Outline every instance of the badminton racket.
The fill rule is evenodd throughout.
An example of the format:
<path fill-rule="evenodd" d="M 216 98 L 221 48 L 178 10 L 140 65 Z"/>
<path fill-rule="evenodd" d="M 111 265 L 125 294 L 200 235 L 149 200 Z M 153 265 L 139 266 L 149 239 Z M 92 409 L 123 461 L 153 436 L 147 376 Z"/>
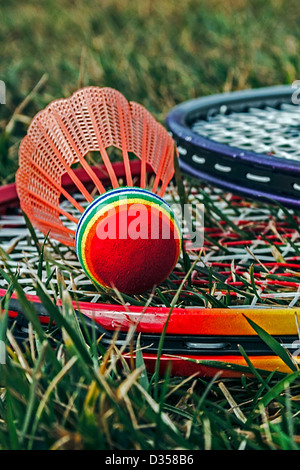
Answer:
<path fill-rule="evenodd" d="M 166 124 L 177 145 L 180 156 L 181 169 L 196 178 L 237 194 L 276 202 L 288 207 L 300 208 L 300 109 L 297 98 L 297 90 L 292 86 L 275 86 L 249 90 L 245 90 L 202 97 L 179 104 L 167 114 Z"/>
<path fill-rule="evenodd" d="M 154 293 L 148 306 L 146 296 L 124 297 L 123 302 L 113 293 L 99 292 L 85 275 L 72 248 L 53 242 L 46 243 L 49 273 L 45 268 L 43 280 L 51 296 L 56 281 L 52 271 L 58 266 L 62 272 L 75 309 L 83 315 L 89 327 L 95 327 L 104 344 L 109 345 L 118 329 L 118 345 L 124 344 L 129 328 L 135 324 L 135 337 L 140 334 L 144 360 L 149 371 L 154 370 L 161 335 L 168 320 L 162 355 L 160 359 L 162 372 L 170 362 L 173 374 L 186 375 L 196 372 L 202 375 L 214 375 L 217 369 L 208 365 L 209 361 L 217 362 L 225 375 L 235 375 L 236 371 L 226 369 L 226 363 L 240 365 L 245 363 L 239 351 L 238 345 L 242 345 L 254 364 L 263 370 L 286 370 L 285 364 L 264 344 L 248 322 L 247 317 L 264 329 L 292 353 L 298 349 L 297 317 L 300 294 L 299 288 L 300 258 L 297 249 L 297 230 L 280 210 L 270 212 L 269 206 L 251 204 L 241 197 L 201 184 L 186 187 L 190 203 L 201 202 L 206 204 L 206 221 L 203 253 L 192 274 L 183 289 L 169 319 L 170 306 L 173 298 L 185 275 L 184 263 L 180 261 L 168 279 Z M 49 317 L 34 289 L 34 279 L 37 274 L 39 255 L 19 207 L 15 184 L 0 188 L 0 243 L 2 256 L 7 255 L 1 266 L 4 273 L 6 264 L 12 270 L 19 270 L 19 282 L 30 302 L 34 305 L 42 325 L 46 328 L 49 323 Z M 17 296 L 12 294 L 9 306 L 9 323 L 20 342 L 25 341 L 28 336 L 28 325 Z M 164 197 L 170 202 L 179 198 L 175 187 L 171 182 Z M 66 177 L 63 182 L 66 189 L 77 199 L 76 186 Z M 4 298 L 9 285 L 8 281 L 4 276 L 1 280 L 0 298 Z M 191 262 L 198 257 L 198 253 L 189 248 L 188 238 L 184 243 Z M 138 178 L 140 173 L 139 163 L 131 162 L 132 178 Z M 124 176 L 124 165 L 114 164 L 114 170 L 121 180 Z M 79 168 L 75 174 L 87 185 L 92 184 Z M 38 241 L 42 244 L 45 236 L 37 232 Z"/>

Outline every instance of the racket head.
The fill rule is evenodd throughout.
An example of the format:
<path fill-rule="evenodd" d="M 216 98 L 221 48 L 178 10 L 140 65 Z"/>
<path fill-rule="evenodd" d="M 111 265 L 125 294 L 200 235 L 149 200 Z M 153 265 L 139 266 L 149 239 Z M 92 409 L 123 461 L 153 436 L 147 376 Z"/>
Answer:
<path fill-rule="evenodd" d="M 175 139 L 180 157 L 179 163 L 183 171 L 197 179 L 243 196 L 277 202 L 296 209 L 300 208 L 300 157 L 288 155 L 288 151 L 281 155 L 273 154 L 270 147 L 270 152 L 254 151 L 252 144 L 249 148 L 240 148 L 232 137 L 230 143 L 219 142 L 217 137 L 207 137 L 207 133 L 200 129 L 196 131 L 196 123 L 202 121 L 207 123 L 207 128 L 214 126 L 214 119 L 222 117 L 223 121 L 218 122 L 219 127 L 223 123 L 225 129 L 227 116 L 235 116 L 241 120 L 249 118 L 252 110 L 265 111 L 263 118 L 268 116 L 268 110 L 274 111 L 274 120 L 280 122 L 280 114 L 283 106 L 290 106 L 295 113 L 295 128 L 298 133 L 299 106 L 293 103 L 293 95 L 296 89 L 292 86 L 286 85 L 238 91 L 213 95 L 190 100 L 178 105 L 169 112 L 166 118 L 166 124 L 171 136 Z M 276 142 L 276 128 L 274 132 L 270 130 L 266 133 Z M 277 128 L 277 133 L 282 135 L 282 131 Z M 254 125 L 250 120 L 249 129 Z M 241 135 L 244 133 L 241 127 Z M 260 139 L 257 137 L 258 144 Z"/>
<path fill-rule="evenodd" d="M 269 370 L 276 368 L 281 371 L 286 371 L 287 367 L 281 360 L 271 352 L 261 348 L 261 343 L 247 319 L 249 318 L 273 335 L 284 339 L 286 343 L 293 343 L 297 338 L 297 329 L 295 319 L 295 314 L 300 313 L 299 309 L 283 308 L 244 308 L 240 306 L 236 308 L 205 308 L 196 306 L 192 308 L 175 307 L 169 319 L 170 307 L 151 307 L 106 303 L 77 301 L 72 303 L 77 312 L 78 308 L 88 324 L 96 324 L 99 335 L 105 333 L 108 343 L 117 329 L 121 334 L 126 334 L 131 326 L 135 326 L 136 335 L 141 333 L 141 338 L 149 347 L 155 340 L 157 347 L 147 352 L 147 346 L 143 355 L 148 371 L 154 371 L 157 355 L 159 339 L 167 322 L 165 342 L 166 346 L 160 359 L 161 373 L 171 362 L 171 370 L 173 375 L 189 375 L 196 372 L 200 375 L 213 376 L 219 368 L 225 376 L 234 376 L 240 374 L 231 367 L 227 364 L 246 365 L 242 356 L 237 354 L 237 345 L 246 341 L 246 349 L 253 364 L 260 369 Z M 14 185 L 0 188 L 0 212 L 2 216 L 1 224 L 5 227 L 5 223 L 9 222 L 10 213 L 14 218 L 19 212 L 19 199 Z M 24 316 L 15 294 L 13 294 L 9 308 L 10 324 L 21 324 L 23 330 L 19 332 L 21 341 L 25 339 L 26 327 L 24 331 Z M 48 318 L 39 298 L 35 295 L 27 294 L 27 298 L 33 304 L 42 324 L 48 324 Z M 73 191 L 73 183 L 66 178 L 65 184 L 69 191 Z M 6 290 L 1 288 L 0 293 L 1 299 L 5 296 Z M 77 176 L 81 177 L 81 170 L 77 170 Z M 136 168 L 137 175 L 140 169 Z"/>

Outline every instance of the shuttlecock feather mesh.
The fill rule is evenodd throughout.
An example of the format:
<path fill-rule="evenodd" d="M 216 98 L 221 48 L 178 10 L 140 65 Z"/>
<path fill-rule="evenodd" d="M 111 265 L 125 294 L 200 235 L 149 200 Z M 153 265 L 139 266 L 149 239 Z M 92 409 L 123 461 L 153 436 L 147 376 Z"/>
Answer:
<path fill-rule="evenodd" d="M 107 151 L 110 146 L 121 150 L 127 187 L 133 185 L 129 155 L 134 154 L 140 161 L 140 187 L 145 188 L 147 165 L 151 167 L 155 175 L 152 188 L 147 188 L 162 196 L 174 173 L 174 141 L 162 125 L 142 106 L 134 102 L 128 102 L 120 92 L 110 88 L 88 87 L 76 91 L 70 98 L 54 101 L 35 116 L 20 146 L 19 153 L 19 167 L 16 177 L 16 184 L 22 210 L 27 214 L 33 224 L 43 233 L 48 233 L 63 244 L 74 246 L 75 230 L 63 222 L 64 219 L 78 224 L 78 217 L 61 207 L 60 202 L 62 197 L 66 199 L 81 213 L 85 210 L 62 186 L 62 177 L 67 173 L 79 191 L 89 204 L 94 198 L 73 170 L 75 164 L 80 164 L 88 175 L 98 193 L 102 194 L 106 191 L 101 178 L 101 173 L 90 166 L 85 157 L 90 152 L 96 152 L 99 157 L 97 164 L 102 165 L 111 182 L 111 188 L 117 188 L 119 183 Z"/>

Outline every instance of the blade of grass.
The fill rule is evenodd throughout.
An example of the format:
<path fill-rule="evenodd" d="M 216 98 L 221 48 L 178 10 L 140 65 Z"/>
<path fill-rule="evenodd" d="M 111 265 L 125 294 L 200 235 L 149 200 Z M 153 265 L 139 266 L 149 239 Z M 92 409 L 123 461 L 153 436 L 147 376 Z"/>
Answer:
<path fill-rule="evenodd" d="M 55 323 L 59 328 L 64 328 L 70 337 L 76 348 L 80 354 L 82 358 L 82 360 L 86 362 L 86 364 L 91 364 L 92 360 L 90 355 L 86 347 L 86 344 L 82 342 L 82 338 L 78 336 L 78 335 L 74 327 L 61 312 L 57 305 L 53 303 L 51 299 L 44 289 L 44 286 L 40 283 L 37 289 L 37 293 L 40 299 L 44 306 L 51 316 Z"/>
<path fill-rule="evenodd" d="M 32 427 L 31 439 L 28 446 L 29 451 L 33 445 L 33 440 L 36 433 L 37 427 L 47 403 L 47 401 L 59 382 L 69 371 L 77 361 L 77 357 L 73 356 L 62 368 L 60 372 L 56 375 L 50 383 L 46 391 L 43 395 L 43 397 L 39 404 L 39 405 L 36 411 Z"/>
<path fill-rule="evenodd" d="M 136 345 L 136 368 L 140 370 L 139 382 L 142 387 L 147 391 L 149 390 L 149 382 L 146 368 L 140 343 L 140 338 L 141 334 L 139 334 L 137 338 Z"/>
<path fill-rule="evenodd" d="M 38 358 L 35 364 L 34 369 L 32 375 L 32 379 L 30 387 L 29 396 L 24 419 L 23 426 L 20 433 L 19 440 L 22 447 L 23 442 L 33 416 L 35 403 L 38 398 L 36 392 L 41 375 L 40 374 L 43 363 L 45 356 L 46 350 L 49 346 L 48 341 L 44 341 L 42 345 L 40 353 Z"/>
<path fill-rule="evenodd" d="M 30 233 L 32 240 L 33 240 L 39 254 L 40 256 L 41 252 L 40 243 L 38 239 L 34 228 L 30 220 L 25 212 L 23 212 L 23 214 L 25 221 L 27 227 Z"/>
<path fill-rule="evenodd" d="M 10 393 L 7 389 L 6 394 L 7 415 L 6 416 L 9 434 L 10 444 L 10 449 L 12 450 L 16 450 L 20 449 L 20 445 L 18 437 L 17 430 L 15 422 L 13 408 Z"/>
<path fill-rule="evenodd" d="M 282 347 L 280 343 L 262 328 L 244 314 L 243 315 L 254 330 L 258 335 L 270 348 L 292 371 L 298 370 L 298 367 L 284 347 Z"/>
<path fill-rule="evenodd" d="M 268 406 L 271 401 L 275 399 L 293 382 L 300 376 L 300 371 L 297 371 L 287 375 L 282 379 L 278 382 L 263 396 L 259 402 L 259 404 L 265 407 Z"/>

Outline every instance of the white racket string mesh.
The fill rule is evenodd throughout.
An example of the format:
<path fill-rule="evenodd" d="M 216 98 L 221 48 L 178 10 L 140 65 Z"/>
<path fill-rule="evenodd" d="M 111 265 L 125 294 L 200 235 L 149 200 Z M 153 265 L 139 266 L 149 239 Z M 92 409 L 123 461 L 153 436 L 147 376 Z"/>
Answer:
<path fill-rule="evenodd" d="M 194 306 L 197 302 L 199 306 L 214 307 L 211 298 L 229 307 L 241 305 L 245 308 L 250 307 L 265 307 L 300 306 L 300 242 L 297 227 L 298 219 L 295 218 L 295 226 L 291 226 L 284 213 L 278 208 L 271 211 L 269 206 L 254 203 L 228 193 L 206 186 L 193 187 L 188 185 L 189 203 L 193 206 L 204 203 L 205 209 L 205 237 L 202 255 L 191 277 L 191 284 L 186 285 L 179 300 L 181 306 Z M 19 281 L 27 294 L 34 294 L 39 262 L 39 253 L 20 212 L 13 215 L 2 216 L 0 220 L 0 267 L 5 271 L 7 264 L 13 272 L 19 273 Z M 63 274 L 68 291 L 74 299 L 91 302 L 117 302 L 103 292 L 98 291 L 84 273 L 73 249 L 57 241 L 48 240 L 45 246 L 42 280 L 50 294 L 57 293 L 57 284 L 56 275 L 57 269 Z M 166 297 L 174 295 L 185 273 L 184 264 L 181 257 L 170 278 L 159 287 L 160 292 Z M 179 196 L 171 184 L 166 190 L 164 197 L 178 211 Z M 188 233 L 183 230 L 187 252 L 192 262 L 199 254 L 199 250 L 189 249 Z M 155 294 L 152 301 L 154 305 L 163 305 L 161 296 Z M 0 278 L 0 288 L 6 289 L 9 285 L 5 277 Z M 85 204 L 83 196 L 79 194 L 72 194 L 79 202 Z M 41 247 L 44 240 L 44 235 L 37 231 L 38 239 Z M 63 201 L 64 206 L 72 205 L 67 201 Z M 143 303 L 146 297 L 138 296 Z M 73 223 L 66 220 L 66 226 Z M 200 293 L 203 299 L 196 296 Z M 293 211 L 289 214 L 294 217 Z"/>
<path fill-rule="evenodd" d="M 192 124 L 192 130 L 196 133 L 217 142 L 244 150 L 250 150 L 258 153 L 269 154 L 283 158 L 300 161 L 300 106 L 285 103 L 277 108 L 270 107 L 270 106 L 262 108 L 251 107 L 245 112 L 231 112 L 226 105 L 220 107 L 219 113 L 208 113 L 206 118 L 195 120 Z"/>

